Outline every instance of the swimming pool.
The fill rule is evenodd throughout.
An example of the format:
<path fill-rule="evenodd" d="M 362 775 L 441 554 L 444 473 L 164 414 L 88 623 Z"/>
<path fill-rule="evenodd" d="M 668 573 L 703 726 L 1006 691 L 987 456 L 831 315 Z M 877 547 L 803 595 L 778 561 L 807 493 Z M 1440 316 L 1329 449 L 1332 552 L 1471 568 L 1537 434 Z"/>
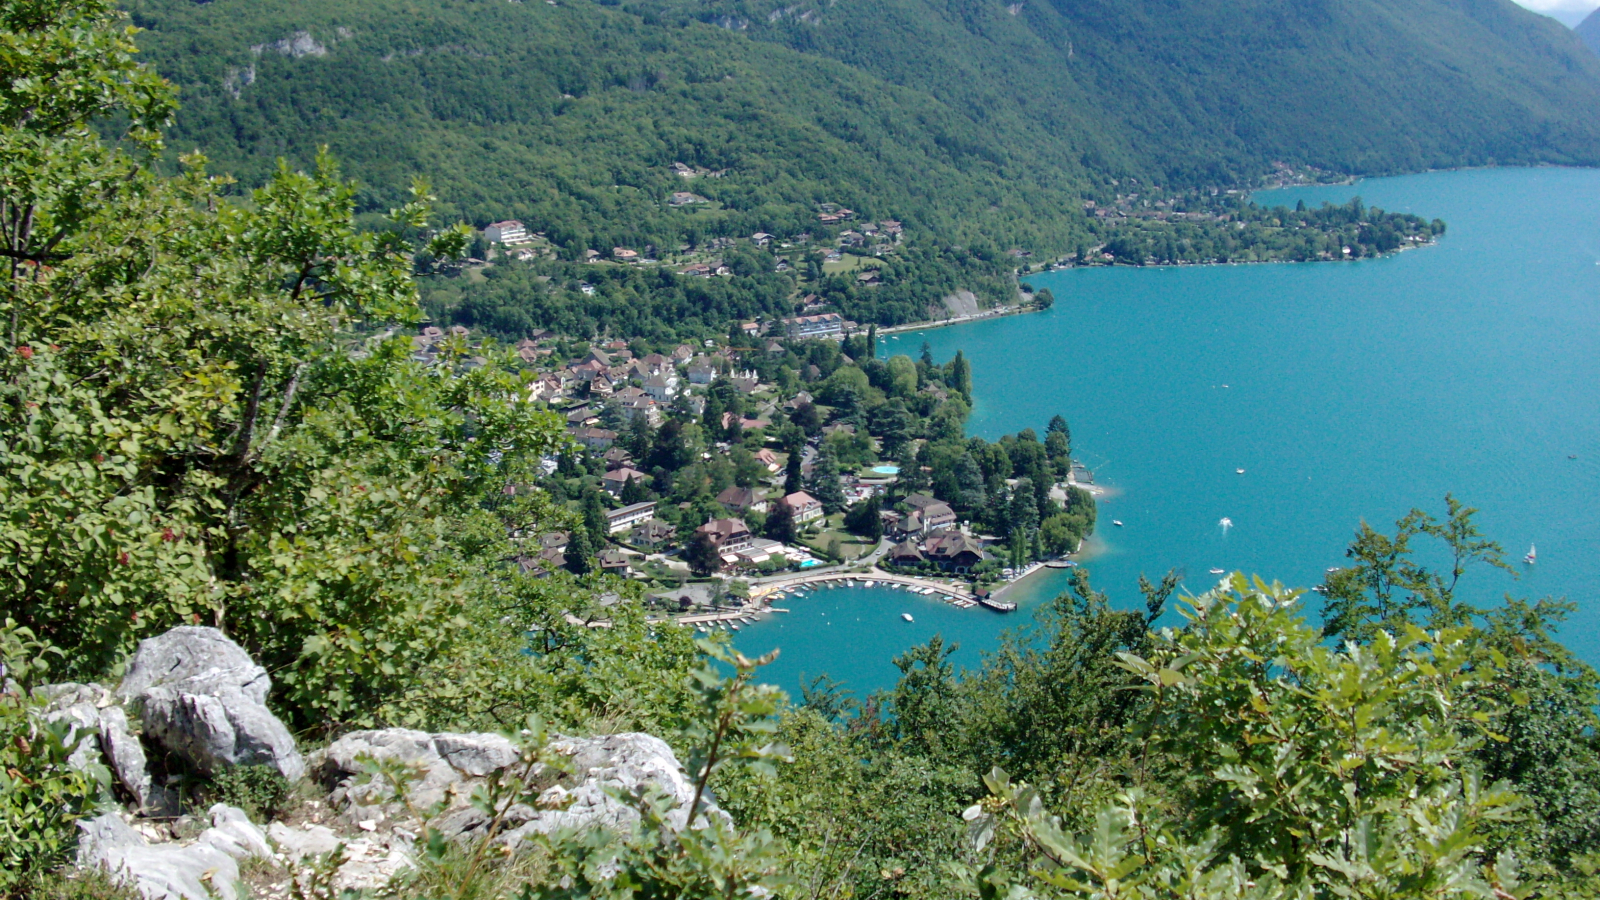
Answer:
<path fill-rule="evenodd" d="M 890 465 L 881 465 L 872 468 L 870 471 L 875 474 L 882 475 L 897 475 L 899 471 L 899 467 Z"/>

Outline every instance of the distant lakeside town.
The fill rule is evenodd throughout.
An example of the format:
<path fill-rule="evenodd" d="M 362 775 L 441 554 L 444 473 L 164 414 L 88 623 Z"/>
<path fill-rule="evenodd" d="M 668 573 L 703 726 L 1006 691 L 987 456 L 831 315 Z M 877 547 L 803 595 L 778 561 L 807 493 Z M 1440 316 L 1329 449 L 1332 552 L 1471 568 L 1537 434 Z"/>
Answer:
<path fill-rule="evenodd" d="M 877 330 L 821 312 L 778 319 L 741 322 L 722 340 L 657 345 L 642 339 L 587 342 L 541 330 L 507 348 L 461 327 L 427 327 L 413 338 L 413 358 L 423 364 L 463 367 L 489 365 L 489 354 L 508 351 L 523 372 L 525 399 L 563 417 L 571 446 L 545 459 L 536 483 L 506 485 L 507 495 L 546 493 L 565 509 L 572 523 L 568 528 L 518 536 L 522 550 L 515 563 L 527 574 L 604 572 L 642 584 L 645 603 L 659 611 L 695 615 L 711 610 L 739 610 L 769 597 L 784 578 L 844 571 L 894 573 L 946 587 L 952 600 L 982 596 L 1041 559 L 1065 557 L 1094 529 L 1092 476 L 1072 461 L 1069 425 L 1057 415 L 1041 436 L 1030 428 L 992 443 L 963 434 L 971 397 L 971 369 L 963 355 L 938 363 L 930 355 L 877 358 Z"/>
<path fill-rule="evenodd" d="M 486 365 L 488 353 L 509 348 L 524 377 L 524 398 L 563 417 L 572 448 L 547 458 L 535 484 L 506 486 L 508 494 L 546 492 L 573 517 L 574 526 L 522 537 L 518 565 L 529 574 L 604 572 L 642 583 L 647 604 L 681 612 L 741 604 L 752 597 L 751 581 L 838 568 L 934 576 L 974 596 L 1047 559 L 1063 559 L 1095 528 L 1092 475 L 1072 460 L 1069 426 L 1062 416 L 991 444 L 964 434 L 971 403 L 971 367 L 964 358 L 878 357 L 878 323 L 854 320 L 846 312 L 881 287 L 889 297 L 907 249 L 905 224 L 897 220 L 858 221 L 852 209 L 820 203 L 813 230 L 784 238 L 764 232 L 686 244 L 674 252 L 618 246 L 561 260 L 554 243 L 516 219 L 492 223 L 478 235 L 465 262 L 423 261 L 431 283 L 477 284 L 572 299 L 566 313 L 591 302 L 611 318 L 635 317 L 631 326 L 578 317 L 568 329 L 538 327 L 514 309 L 486 312 L 458 294 L 454 306 L 433 302 L 436 322 L 414 337 L 414 359 L 425 364 Z M 1245 246 L 1299 259 L 1352 259 L 1430 243 L 1444 225 L 1351 204 L 1265 209 L 1234 196 L 1149 198 L 1132 191 L 1105 205 L 1084 204 L 1090 218 L 1118 223 L 1117 237 L 1059 260 L 1035 263 L 1024 249 L 1008 252 L 1013 273 L 1029 273 L 1068 266 L 1232 261 L 1212 233 L 1220 223 Z M 956 289 L 923 319 L 958 321 L 1053 305 L 1052 294 L 1015 281 L 1010 303 L 999 303 Z M 664 326 L 639 310 L 672 299 L 756 311 L 710 333 Z M 683 190 L 669 202 L 691 208 L 705 199 Z M 774 302 L 752 302 L 764 290 Z"/>

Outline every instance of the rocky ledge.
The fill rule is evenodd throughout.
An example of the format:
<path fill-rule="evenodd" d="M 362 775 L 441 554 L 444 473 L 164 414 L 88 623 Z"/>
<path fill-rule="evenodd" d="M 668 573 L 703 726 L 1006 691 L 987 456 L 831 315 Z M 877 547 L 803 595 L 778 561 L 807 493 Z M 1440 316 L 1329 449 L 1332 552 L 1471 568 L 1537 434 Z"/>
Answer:
<path fill-rule="evenodd" d="M 509 852 L 536 835 L 595 827 L 623 830 L 638 822 L 637 800 L 651 794 L 669 801 L 668 824 L 684 828 L 695 787 L 666 743 L 646 733 L 554 738 L 540 747 L 525 746 L 522 736 L 487 733 L 431 733 L 397 728 L 349 733 L 322 749 L 303 755 L 286 726 L 267 707 L 270 679 L 245 651 L 215 628 L 181 627 L 141 643 L 117 688 L 66 683 L 38 689 L 46 718 L 72 724 L 75 766 L 103 765 L 114 774 L 117 808 L 80 823 L 79 867 L 103 868 L 150 900 L 233 900 L 240 895 L 240 863 L 256 857 L 279 875 L 257 889 L 269 897 L 297 894 L 296 884 L 318 872 L 336 892 L 379 888 L 414 865 L 416 843 L 428 830 L 461 842 L 488 837 L 492 818 L 472 797 L 490 788 L 501 800 L 492 838 Z M 255 823 L 239 808 L 218 803 L 201 812 L 184 807 L 186 798 L 163 769 L 150 763 L 173 758 L 191 772 L 214 776 L 236 766 L 269 766 L 295 786 L 303 802 L 287 820 Z M 705 812 L 726 821 L 726 814 L 712 806 Z"/>

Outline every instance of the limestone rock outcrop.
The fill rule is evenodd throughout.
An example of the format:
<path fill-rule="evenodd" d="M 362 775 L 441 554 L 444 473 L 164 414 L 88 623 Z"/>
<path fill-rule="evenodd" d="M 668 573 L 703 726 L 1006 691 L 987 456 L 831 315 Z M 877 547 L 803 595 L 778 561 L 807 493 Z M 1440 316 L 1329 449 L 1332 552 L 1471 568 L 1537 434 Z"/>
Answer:
<path fill-rule="evenodd" d="M 513 776 L 528 778 L 518 790 L 538 796 L 536 802 L 514 804 L 503 818 L 499 839 L 513 844 L 533 834 L 597 825 L 625 830 L 638 821 L 639 811 L 625 797 L 654 790 L 672 799 L 668 822 L 681 829 L 686 823 L 695 788 L 667 743 L 649 734 L 636 733 L 587 738 L 557 738 L 549 749 L 570 759 L 570 775 L 537 763 L 530 766 L 520 763 L 517 748 L 507 738 L 491 734 L 434 734 L 403 729 L 355 732 L 333 743 L 322 756 L 320 776 L 331 791 L 330 801 L 350 823 L 406 818 L 409 812 L 386 779 L 359 777 L 376 763 L 409 772 L 406 794 L 411 810 L 441 810 L 431 824 L 449 836 L 472 837 L 487 827 L 489 817 L 469 803 L 474 786 L 483 776 L 514 766 Z M 725 813 L 711 806 L 708 814 L 725 817 Z"/>
<path fill-rule="evenodd" d="M 100 711 L 99 721 L 101 749 L 106 762 L 118 780 L 138 804 L 137 811 L 147 815 L 161 817 L 176 815 L 180 801 L 175 792 L 155 783 L 140 739 L 132 732 L 126 712 L 119 706 L 110 706 Z"/>
<path fill-rule="evenodd" d="M 271 682 L 265 671 L 241 648 L 215 628 L 184 625 L 140 643 L 116 695 L 140 714 L 147 735 L 206 774 L 234 765 L 268 764 L 292 781 L 304 776 L 304 763 L 287 728 L 265 705 Z"/>
<path fill-rule="evenodd" d="M 265 837 L 238 808 L 217 804 L 208 811 L 213 825 L 189 844 L 152 844 L 113 811 L 80 823 L 78 866 L 106 869 L 115 880 L 135 888 L 148 900 L 237 900 L 239 873 L 237 861 L 251 856 L 269 856 L 271 851 Z"/>

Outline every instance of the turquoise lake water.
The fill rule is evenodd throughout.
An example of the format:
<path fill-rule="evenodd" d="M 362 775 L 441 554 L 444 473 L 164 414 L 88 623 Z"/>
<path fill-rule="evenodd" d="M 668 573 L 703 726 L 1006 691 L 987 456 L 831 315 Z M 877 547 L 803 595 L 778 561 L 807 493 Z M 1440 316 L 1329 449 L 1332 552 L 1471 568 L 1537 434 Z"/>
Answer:
<path fill-rule="evenodd" d="M 1119 605 L 1138 606 L 1137 576 L 1179 569 L 1192 593 L 1212 585 L 1211 567 L 1241 570 L 1307 588 L 1340 561 L 1359 520 L 1387 529 L 1412 506 L 1442 513 L 1446 491 L 1480 509 L 1479 526 L 1517 559 L 1536 541 L 1539 562 L 1515 580 L 1489 571 L 1472 575 L 1466 589 L 1482 603 L 1506 594 L 1566 596 L 1580 606 L 1560 636 L 1591 663 L 1600 664 L 1600 347 L 1600 170 L 1507 169 L 1441 173 L 1371 180 L 1353 186 L 1269 191 L 1257 199 L 1274 204 L 1341 202 L 1359 194 L 1371 206 L 1445 219 L 1450 229 L 1440 245 L 1359 262 L 1071 270 L 1031 278 L 1058 298 L 1050 311 L 896 336 L 885 350 L 915 355 L 925 339 L 941 361 L 962 349 L 973 364 L 976 404 L 968 432 L 990 439 L 1031 426 L 1040 432 L 1058 411 L 1070 421 L 1075 452 L 1115 494 L 1102 502 L 1090 576 Z M 794 691 L 802 674 L 828 673 L 861 693 L 894 683 L 892 656 L 938 632 L 962 645 L 959 662 L 974 666 L 1004 627 L 1025 623 L 1030 609 L 1059 590 L 1065 573 L 1049 572 L 1024 585 L 1016 615 L 954 609 L 892 590 L 839 589 L 788 602 L 794 611 L 741 631 L 737 644 L 747 652 L 783 649 L 767 680 Z"/>

